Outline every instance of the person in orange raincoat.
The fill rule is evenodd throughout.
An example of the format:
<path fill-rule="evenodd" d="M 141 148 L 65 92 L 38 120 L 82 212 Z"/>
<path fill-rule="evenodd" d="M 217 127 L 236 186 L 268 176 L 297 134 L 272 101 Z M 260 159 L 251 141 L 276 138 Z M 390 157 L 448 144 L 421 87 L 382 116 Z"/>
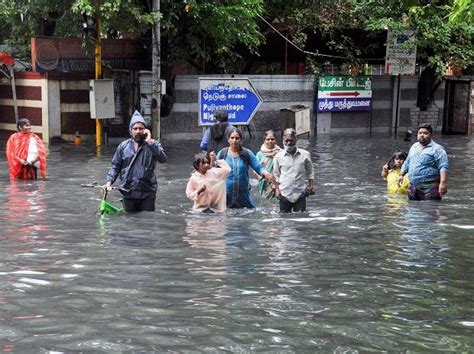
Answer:
<path fill-rule="evenodd" d="M 46 148 L 43 142 L 39 136 L 31 132 L 31 124 L 29 120 L 25 118 L 18 119 L 17 126 L 18 132 L 11 135 L 7 142 L 6 151 L 11 177 L 21 179 L 37 179 L 38 174 L 38 170 L 44 179 L 46 176 Z"/>

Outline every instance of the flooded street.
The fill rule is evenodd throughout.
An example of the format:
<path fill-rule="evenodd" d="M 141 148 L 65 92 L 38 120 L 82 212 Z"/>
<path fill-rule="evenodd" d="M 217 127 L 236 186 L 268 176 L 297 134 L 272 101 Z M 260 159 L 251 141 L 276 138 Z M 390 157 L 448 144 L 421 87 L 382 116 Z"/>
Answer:
<path fill-rule="evenodd" d="M 434 140 L 446 147 L 450 160 L 448 191 L 442 202 L 410 202 L 405 198 L 387 198 L 380 170 L 396 148 L 408 150 L 415 139 L 408 143 L 385 136 L 320 136 L 308 146 L 315 168 L 316 194 L 308 199 L 308 213 L 280 215 L 273 206 L 254 196 L 258 210 L 233 210 L 221 215 L 198 215 L 191 212 L 192 203 L 185 197 L 185 190 L 199 142 L 164 143 L 170 161 L 158 166 L 158 192 L 155 212 L 98 216 L 100 197 L 97 189 L 80 187 L 81 183 L 103 182 L 116 146 L 106 147 L 98 157 L 94 146 L 50 145 L 47 181 L 10 182 L 4 150 L 5 142 L 1 142 L 0 171 L 0 347 L 5 352 L 169 351 L 176 352 L 305 352 L 454 351 L 471 351 L 474 346 L 474 282 L 474 139 L 461 136 L 442 137 L 435 133 Z M 108 201 L 117 205 L 121 194 L 112 190 Z M 261 142 L 253 140 L 247 145 L 255 151 Z"/>

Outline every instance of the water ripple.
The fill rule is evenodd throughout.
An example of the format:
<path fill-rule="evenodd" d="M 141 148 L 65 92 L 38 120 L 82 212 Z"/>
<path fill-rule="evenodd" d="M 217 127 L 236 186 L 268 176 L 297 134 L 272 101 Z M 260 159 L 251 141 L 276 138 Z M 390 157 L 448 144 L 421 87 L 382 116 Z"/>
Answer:
<path fill-rule="evenodd" d="M 191 203 L 184 194 L 194 151 L 186 144 L 169 147 L 170 162 L 157 168 L 159 182 L 156 213 L 148 213 L 98 216 L 96 211 L 100 198 L 96 190 L 80 188 L 80 184 L 104 180 L 114 149 L 107 147 L 99 158 L 93 149 L 66 145 L 50 147 L 48 179 L 44 181 L 1 184 L 0 200 L 4 207 L 0 211 L 0 303 L 1 307 L 0 338 L 4 351 L 17 352 L 212 352 L 329 352 L 342 353 L 395 351 L 408 352 L 470 352 L 474 345 L 472 330 L 474 323 L 470 270 L 474 268 L 473 207 L 474 196 L 469 187 L 474 181 L 474 145 L 468 137 L 447 137 L 438 139 L 449 150 L 451 166 L 448 193 L 441 203 L 418 203 L 386 196 L 380 169 L 395 148 L 409 148 L 408 144 L 382 136 L 372 137 L 319 137 L 310 148 L 315 164 L 316 193 L 308 199 L 308 213 L 279 215 L 277 204 L 262 202 L 252 189 L 258 206 L 257 210 L 238 210 L 219 215 L 202 215 L 191 212 Z M 7 181 L 5 159 L 0 157 L 0 177 Z M 110 193 L 112 203 L 119 203 L 120 193 Z M 258 147 L 261 141 L 249 141 L 249 147 Z"/>

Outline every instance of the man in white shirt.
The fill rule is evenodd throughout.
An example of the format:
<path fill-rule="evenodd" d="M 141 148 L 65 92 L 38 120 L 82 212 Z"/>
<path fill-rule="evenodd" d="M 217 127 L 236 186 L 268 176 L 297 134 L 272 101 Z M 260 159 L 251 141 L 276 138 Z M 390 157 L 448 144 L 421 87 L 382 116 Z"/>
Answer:
<path fill-rule="evenodd" d="M 306 211 L 306 200 L 307 196 L 314 193 L 313 188 L 314 175 L 313 170 L 313 165 L 308 151 L 296 147 L 296 143 L 297 139 L 295 129 L 289 128 L 284 130 L 283 139 L 284 150 L 282 150 L 275 156 L 274 163 L 273 173 L 276 180 L 275 187 L 275 195 L 280 201 L 280 212 L 287 213 L 293 211 L 298 212 L 302 212 Z"/>

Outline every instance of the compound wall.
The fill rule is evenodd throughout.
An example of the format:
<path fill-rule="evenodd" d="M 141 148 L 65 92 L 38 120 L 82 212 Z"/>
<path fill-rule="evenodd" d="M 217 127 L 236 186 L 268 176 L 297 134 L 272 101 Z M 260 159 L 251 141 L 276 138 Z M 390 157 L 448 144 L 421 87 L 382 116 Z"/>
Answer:
<path fill-rule="evenodd" d="M 396 130 L 404 133 L 405 130 L 416 126 L 420 116 L 416 106 L 418 77 L 401 77 L 399 99 L 397 101 L 397 89 L 398 81 L 396 77 L 384 76 L 372 76 L 372 111 L 362 112 L 345 112 L 319 113 L 315 111 L 316 87 L 316 77 L 311 75 L 250 75 L 245 77 L 249 79 L 264 101 L 251 122 L 250 126 L 251 130 L 259 134 L 269 129 L 279 130 L 286 128 L 281 126 L 282 114 L 281 109 L 294 105 L 304 105 L 310 108 L 311 129 L 314 134 L 361 133 L 380 132 L 390 134 Z M 198 98 L 199 76 L 177 76 L 175 83 L 176 101 L 171 114 L 167 117 L 163 117 L 161 123 L 162 135 L 170 139 L 195 139 L 201 136 L 203 128 L 198 125 Z M 429 120 L 434 126 L 436 130 L 441 130 L 444 94 L 444 84 L 435 92 L 435 101 L 429 110 L 430 114 Z"/>

